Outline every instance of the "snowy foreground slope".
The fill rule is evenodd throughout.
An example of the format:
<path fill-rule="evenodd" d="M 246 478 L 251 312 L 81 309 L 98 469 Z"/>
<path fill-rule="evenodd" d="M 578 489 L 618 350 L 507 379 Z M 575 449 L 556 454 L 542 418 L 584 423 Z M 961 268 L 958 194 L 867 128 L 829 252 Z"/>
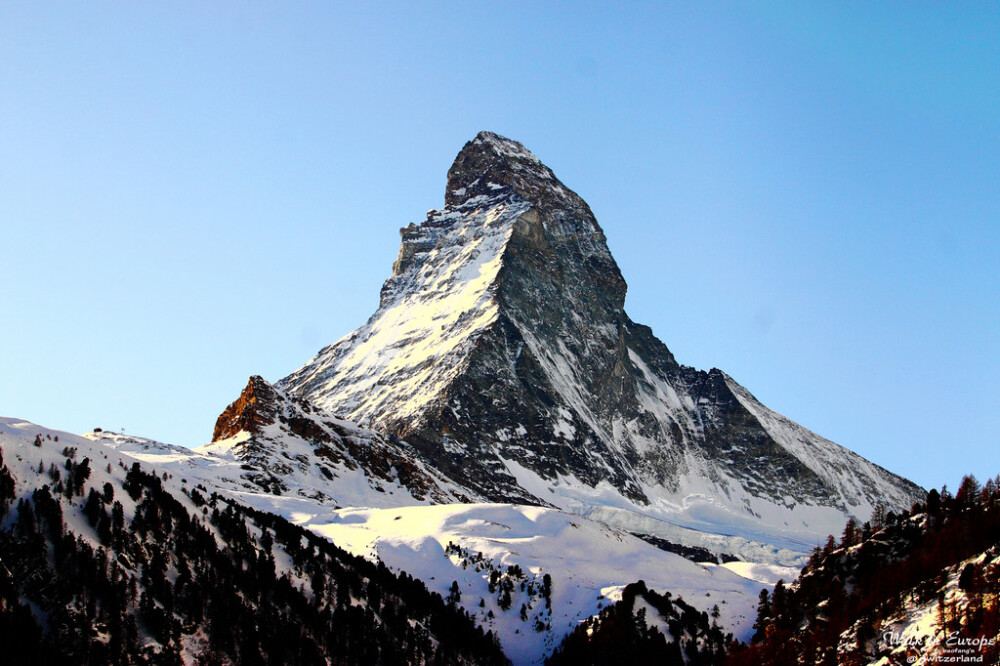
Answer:
<path fill-rule="evenodd" d="M 771 586 L 778 577 L 791 578 L 795 570 L 770 565 L 734 562 L 724 566 L 695 563 L 602 524 L 551 508 L 502 504 L 455 504 L 414 506 L 412 496 L 373 493 L 384 500 L 383 508 L 337 508 L 324 500 L 297 495 L 277 495 L 248 485 L 240 476 L 239 464 L 227 455 L 193 451 L 132 436 L 101 432 L 80 436 L 51 430 L 15 419 L 1 419 L 0 438 L 9 465 L 13 445 L 22 453 L 21 474 L 36 474 L 35 448 L 27 444 L 37 434 L 58 437 L 58 447 L 76 447 L 78 458 L 89 457 L 101 466 L 112 460 L 113 475 L 124 475 L 119 458 L 127 468 L 136 459 L 147 470 L 170 478 L 163 483 L 181 488 L 205 487 L 258 510 L 276 513 L 353 553 L 383 562 L 394 571 L 406 571 L 446 598 L 457 581 L 461 605 L 498 636 L 506 653 L 517 664 L 540 663 L 569 630 L 617 598 L 625 585 L 643 579 L 651 589 L 670 591 L 706 613 L 718 605 L 721 625 L 741 639 L 749 636 L 760 589 Z M 546 573 L 552 579 L 548 605 L 541 590 Z M 511 598 L 506 604 L 501 599 L 506 588 Z M 388 506 L 393 500 L 409 506 Z M 496 572 L 492 593 L 490 578 Z"/>
<path fill-rule="evenodd" d="M 1 662 L 15 664 L 235 664 L 252 663 L 322 665 L 346 663 L 501 665 L 508 663 L 495 639 L 479 628 L 467 614 L 413 580 L 351 554 L 307 530 L 212 491 L 196 478 L 177 475 L 99 442 L 14 419 L 0 418 L 0 633 L 4 649 Z M 176 457 L 170 447 L 135 439 L 129 444 Z"/>
<path fill-rule="evenodd" d="M 669 590 L 705 612 L 719 605 L 721 625 L 743 640 L 751 631 L 759 590 L 781 578 L 792 579 L 797 569 L 764 563 L 696 564 L 611 527 L 557 509 L 503 504 L 453 504 L 414 506 L 410 495 L 369 492 L 382 508 L 342 508 L 300 495 L 275 495 L 239 482 L 240 464 L 224 451 L 218 457 L 209 452 L 216 446 L 205 446 L 186 457 L 177 449 L 111 433 L 88 434 L 150 464 L 224 490 L 243 503 L 282 516 L 325 537 L 352 553 L 382 561 L 394 571 L 405 571 L 447 597 L 453 581 L 459 581 L 460 604 L 497 635 L 506 653 L 517 664 L 539 663 L 571 628 L 617 598 L 624 585 L 643 579 L 651 589 Z M 502 610 L 498 603 L 499 589 L 490 593 L 489 576 L 493 570 L 504 573 L 515 564 L 526 574 L 516 581 L 509 610 Z M 552 576 L 551 612 L 546 612 L 539 591 L 544 574 Z M 461 547 L 463 554 L 444 552 L 450 542 Z M 522 581 L 535 587 L 534 592 L 520 589 Z M 482 556 L 479 572 L 470 558 Z M 521 604 L 528 605 L 526 619 L 521 619 Z M 537 631 L 536 620 L 544 622 L 544 629 Z"/>
<path fill-rule="evenodd" d="M 516 663 L 536 663 L 556 646 L 563 635 L 610 603 L 619 599 L 624 585 L 642 579 L 652 589 L 668 590 L 706 613 L 717 605 L 720 612 L 719 623 L 743 639 L 749 635 L 755 615 L 755 606 L 762 584 L 717 565 L 698 564 L 658 549 L 632 536 L 558 510 L 519 505 L 477 504 L 371 510 L 347 508 L 328 517 L 307 518 L 301 523 L 352 552 L 378 557 L 394 570 L 410 571 L 447 596 L 453 582 L 457 582 L 462 605 L 478 620 L 497 634 L 508 656 Z M 525 576 L 514 576 L 509 611 L 498 605 L 498 592 L 489 592 L 489 576 L 496 571 L 508 579 L 511 566 L 517 566 Z M 552 578 L 551 608 L 547 608 L 541 592 L 545 573 Z"/>

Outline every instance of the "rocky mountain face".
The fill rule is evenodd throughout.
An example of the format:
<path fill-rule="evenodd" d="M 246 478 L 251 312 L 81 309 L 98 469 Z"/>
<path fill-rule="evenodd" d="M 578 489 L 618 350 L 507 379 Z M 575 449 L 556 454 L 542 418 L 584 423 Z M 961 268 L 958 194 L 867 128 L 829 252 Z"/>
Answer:
<path fill-rule="evenodd" d="M 380 504 L 378 495 L 385 496 L 387 504 L 470 501 L 475 498 L 445 479 L 424 461 L 418 452 L 392 435 L 383 435 L 337 418 L 312 406 L 307 401 L 289 396 L 260 377 L 254 375 L 236 401 L 229 405 L 217 420 L 212 443 L 199 448 L 195 452 L 217 459 L 230 458 L 239 464 L 241 486 L 252 492 L 262 491 L 281 496 L 300 496 L 332 506 Z M 387 496 L 397 493 L 397 497 L 389 500 Z"/>
<path fill-rule="evenodd" d="M 401 229 L 402 245 L 376 312 L 362 327 L 324 350 L 278 385 L 291 395 L 405 441 L 441 473 L 491 500 L 552 504 L 584 512 L 595 505 L 606 505 L 688 526 L 764 524 L 770 536 L 789 528 L 815 537 L 840 528 L 847 514 L 866 518 L 878 502 L 900 509 L 924 494 L 919 488 L 762 406 L 749 392 L 720 370 L 701 371 L 682 365 L 648 327 L 633 322 L 624 311 L 626 284 L 589 206 L 520 143 L 484 131 L 464 147 L 449 170 L 444 209 L 430 211 L 424 223 Z"/>

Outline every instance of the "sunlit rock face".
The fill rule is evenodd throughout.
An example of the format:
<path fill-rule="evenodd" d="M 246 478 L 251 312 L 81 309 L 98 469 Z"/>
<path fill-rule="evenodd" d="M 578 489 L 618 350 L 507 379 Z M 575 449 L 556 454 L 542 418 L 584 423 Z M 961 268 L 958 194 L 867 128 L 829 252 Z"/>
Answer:
<path fill-rule="evenodd" d="M 448 173 L 444 209 L 430 211 L 424 223 L 401 229 L 402 245 L 377 310 L 365 325 L 327 348 L 279 384 L 291 394 L 363 424 L 406 440 L 444 474 L 492 500 L 547 503 L 576 509 L 606 503 L 653 515 L 682 514 L 699 501 L 709 514 L 689 512 L 686 522 L 694 527 L 707 514 L 770 521 L 777 529 L 802 505 L 818 509 L 811 517 L 816 531 L 839 525 L 847 514 L 866 517 L 876 502 L 906 508 L 920 494 L 919 488 L 767 409 L 721 370 L 706 372 L 680 365 L 649 328 L 632 322 L 624 310 L 626 285 L 590 207 L 520 143 L 484 131 L 464 146 Z"/>

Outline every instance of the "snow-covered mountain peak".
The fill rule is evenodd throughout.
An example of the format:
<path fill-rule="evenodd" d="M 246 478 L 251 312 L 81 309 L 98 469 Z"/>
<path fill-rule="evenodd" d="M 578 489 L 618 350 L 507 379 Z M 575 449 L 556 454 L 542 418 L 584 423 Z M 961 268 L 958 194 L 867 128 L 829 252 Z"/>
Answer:
<path fill-rule="evenodd" d="M 705 372 L 681 365 L 648 327 L 633 323 L 624 310 L 626 284 L 591 209 L 520 143 L 483 132 L 463 147 L 449 172 L 445 209 L 430 211 L 424 223 L 403 228 L 400 254 L 382 291 L 380 307 L 364 326 L 327 348 L 278 385 L 289 394 L 403 441 L 446 477 L 489 500 L 553 505 L 588 514 L 597 507 L 623 524 L 641 523 L 649 534 L 661 531 L 650 520 L 772 543 L 808 545 L 841 527 L 848 514 L 865 519 L 877 502 L 901 509 L 923 494 L 917 487 L 763 407 L 722 371 Z"/>
<path fill-rule="evenodd" d="M 292 393 L 365 424 L 396 425 L 408 429 L 427 424 L 427 412 L 460 373 L 485 332 L 512 321 L 525 326 L 554 324 L 566 337 L 582 326 L 596 331 L 580 331 L 584 338 L 605 337 L 615 346 L 627 288 L 600 228 L 585 201 L 560 183 L 553 173 L 521 144 L 485 131 L 464 146 L 450 170 L 445 209 L 430 211 L 422 224 L 403 227 L 400 253 L 382 290 L 379 310 L 359 330 L 321 351 L 311 362 L 281 382 Z"/>
<path fill-rule="evenodd" d="M 582 203 L 577 196 L 564 187 L 549 168 L 520 143 L 491 132 L 483 131 L 465 145 L 456 158 L 448 173 L 445 203 L 448 207 L 460 206 L 480 198 L 492 198 L 499 194 L 516 194 L 527 200 L 536 199 L 544 191 L 548 190 L 548 196 L 575 197 L 575 203 Z"/>

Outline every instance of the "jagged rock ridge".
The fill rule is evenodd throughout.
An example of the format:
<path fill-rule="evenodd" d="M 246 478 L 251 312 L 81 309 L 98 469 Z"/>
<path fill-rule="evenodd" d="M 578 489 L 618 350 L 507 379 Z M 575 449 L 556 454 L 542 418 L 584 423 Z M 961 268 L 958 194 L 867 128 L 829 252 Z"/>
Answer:
<path fill-rule="evenodd" d="M 227 407 L 217 420 L 212 443 L 196 450 L 199 454 L 232 459 L 239 463 L 241 484 L 249 490 L 263 491 L 282 496 L 299 496 L 333 506 L 380 504 L 372 498 L 399 492 L 415 502 L 431 501 L 441 503 L 475 499 L 445 479 L 423 460 L 418 452 L 396 438 L 358 427 L 314 407 L 307 401 L 289 396 L 259 376 L 252 376 L 239 398 Z M 387 503 L 396 504 L 401 499 L 393 499 Z"/>
<path fill-rule="evenodd" d="M 914 485 L 770 411 L 722 371 L 704 372 L 680 365 L 649 328 L 632 322 L 624 310 L 626 284 L 591 209 L 521 144 L 484 131 L 462 149 L 449 172 L 444 209 L 430 211 L 424 223 L 401 229 L 402 245 L 377 311 L 364 326 L 327 348 L 279 384 L 291 394 L 406 441 L 446 475 L 492 500 L 550 503 L 579 510 L 598 504 L 626 507 L 647 516 L 686 515 L 680 522 L 694 527 L 750 519 L 782 531 L 793 515 L 824 533 L 848 514 L 866 517 L 877 502 L 904 508 L 923 493 Z M 822 509 L 803 519 L 801 506 Z"/>

